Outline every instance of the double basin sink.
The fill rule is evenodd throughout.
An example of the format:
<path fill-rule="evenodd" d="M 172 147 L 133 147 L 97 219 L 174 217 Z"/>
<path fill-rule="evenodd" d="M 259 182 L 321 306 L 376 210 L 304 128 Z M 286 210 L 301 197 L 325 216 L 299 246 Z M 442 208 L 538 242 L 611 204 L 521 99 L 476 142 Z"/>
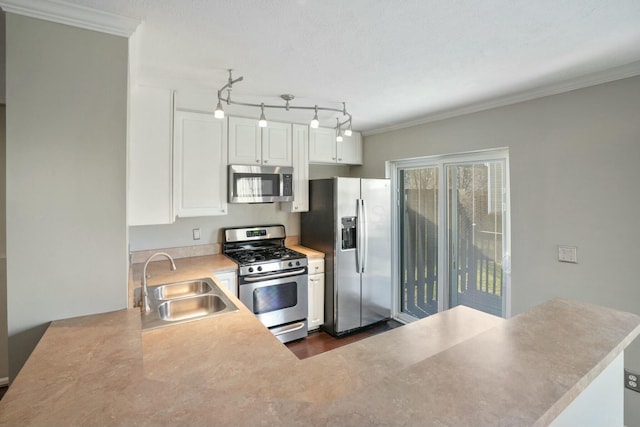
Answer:
<path fill-rule="evenodd" d="M 225 314 L 234 312 L 239 309 L 209 277 L 193 280 L 157 285 L 148 287 L 148 295 L 150 311 L 142 313 L 142 329 L 147 330 Z"/>

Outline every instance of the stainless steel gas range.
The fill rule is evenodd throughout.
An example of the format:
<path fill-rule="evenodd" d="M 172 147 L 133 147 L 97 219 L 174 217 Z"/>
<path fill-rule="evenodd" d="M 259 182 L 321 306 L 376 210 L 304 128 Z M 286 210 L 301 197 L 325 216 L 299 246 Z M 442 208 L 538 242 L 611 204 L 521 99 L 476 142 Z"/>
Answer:
<path fill-rule="evenodd" d="M 264 226 L 227 228 L 223 230 L 223 253 L 238 263 L 238 278 L 239 298 L 278 339 L 283 343 L 302 338 L 307 336 L 308 290 L 308 280 L 307 259 L 305 255 L 284 246 L 285 230 L 284 225 L 268 225 Z"/>

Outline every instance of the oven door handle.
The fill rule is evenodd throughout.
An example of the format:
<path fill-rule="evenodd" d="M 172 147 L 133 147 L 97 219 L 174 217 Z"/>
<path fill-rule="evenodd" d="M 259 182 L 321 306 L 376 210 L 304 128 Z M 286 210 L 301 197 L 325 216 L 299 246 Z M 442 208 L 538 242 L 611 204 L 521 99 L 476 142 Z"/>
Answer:
<path fill-rule="evenodd" d="M 262 281 L 272 279 L 287 277 L 303 274 L 305 271 L 304 267 L 303 269 L 273 274 L 269 274 L 258 276 L 247 276 L 242 279 L 247 282 L 251 282 Z"/>

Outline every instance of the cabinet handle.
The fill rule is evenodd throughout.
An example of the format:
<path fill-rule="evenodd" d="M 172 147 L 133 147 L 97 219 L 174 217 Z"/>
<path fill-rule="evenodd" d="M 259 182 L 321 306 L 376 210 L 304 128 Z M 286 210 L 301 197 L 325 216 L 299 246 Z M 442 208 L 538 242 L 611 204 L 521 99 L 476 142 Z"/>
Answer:
<path fill-rule="evenodd" d="M 338 161 L 342 161 L 342 158 L 338 158 Z"/>
<path fill-rule="evenodd" d="M 265 164 L 269 161 L 266 160 L 264 160 L 264 164 Z"/>
<path fill-rule="evenodd" d="M 260 163 L 260 160 L 258 159 L 256 159 L 256 163 Z"/>

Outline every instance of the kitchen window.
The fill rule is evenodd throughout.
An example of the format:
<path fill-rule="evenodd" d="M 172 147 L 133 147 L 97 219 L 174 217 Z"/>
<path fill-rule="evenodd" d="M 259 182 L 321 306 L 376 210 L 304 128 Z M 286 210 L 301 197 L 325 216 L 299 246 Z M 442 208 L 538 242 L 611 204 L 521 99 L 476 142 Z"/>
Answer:
<path fill-rule="evenodd" d="M 389 162 L 388 168 L 393 190 L 393 249 L 394 316 L 409 321 L 425 317 L 458 305 L 464 305 L 505 318 L 510 315 L 510 263 L 508 153 L 507 148 L 477 152 L 408 159 Z"/>

